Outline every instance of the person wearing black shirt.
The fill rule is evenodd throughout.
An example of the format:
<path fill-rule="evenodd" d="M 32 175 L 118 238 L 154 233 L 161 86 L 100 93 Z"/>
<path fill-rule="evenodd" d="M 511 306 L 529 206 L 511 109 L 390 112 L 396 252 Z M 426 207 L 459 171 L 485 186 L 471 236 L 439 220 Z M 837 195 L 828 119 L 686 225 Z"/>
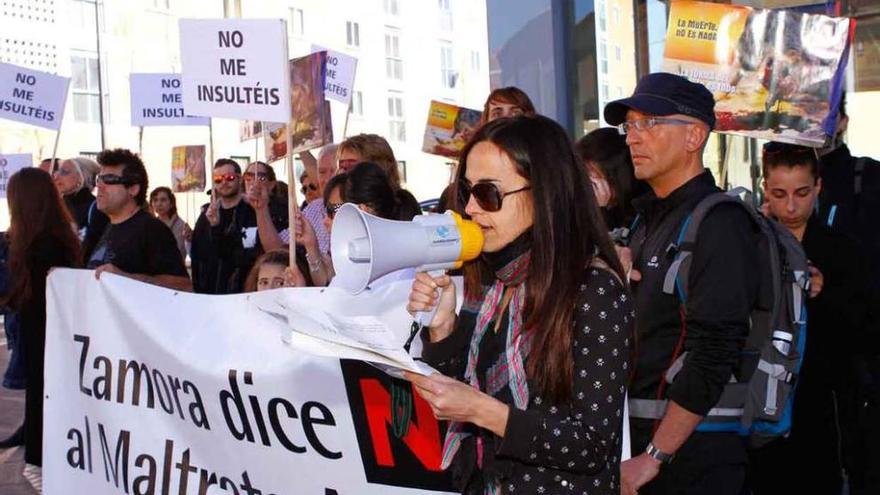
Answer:
<path fill-rule="evenodd" d="M 95 269 L 97 279 L 105 272 L 112 273 L 172 289 L 190 291 L 192 286 L 171 231 L 161 221 L 144 211 L 148 181 L 146 170 L 140 159 L 128 150 L 115 149 L 102 151 L 97 158 L 102 168 L 98 177 L 97 206 L 110 218 L 110 224 L 94 245 L 86 244 L 85 256 L 87 268 Z"/>
<path fill-rule="evenodd" d="M 703 220 L 693 252 L 686 301 L 683 305 L 678 294 L 663 293 L 665 279 L 674 257 L 676 240 L 683 223 L 703 197 L 720 191 L 702 161 L 702 154 L 715 121 L 713 96 L 705 87 L 676 75 L 658 72 L 641 78 L 632 97 L 610 103 L 605 109 L 605 120 L 626 134 L 637 179 L 645 180 L 653 190 L 634 204 L 643 220 L 632 236 L 632 251 L 621 249 L 625 267 L 630 256 L 636 308 L 637 349 L 636 368 L 629 392 L 633 458 L 621 464 L 623 494 L 739 495 L 745 491 L 747 456 L 744 442 L 735 432 L 697 431 L 705 416 L 712 410 L 737 367 L 749 330 L 750 311 L 757 300 L 759 286 L 757 236 L 748 213 L 738 205 L 726 204 L 713 209 Z M 666 378 L 668 369 L 686 352 L 674 381 Z M 638 404 L 657 405 L 654 409 L 639 411 Z"/>
<path fill-rule="evenodd" d="M 191 252 L 194 288 L 196 292 L 210 294 L 230 294 L 243 292 L 245 279 L 256 260 L 264 250 L 261 238 L 270 230 L 273 238 L 279 246 L 278 233 L 287 227 L 286 207 L 269 200 L 264 182 L 258 173 L 254 173 L 254 200 L 258 200 L 258 211 L 244 199 L 240 166 L 231 159 L 220 159 L 214 164 L 213 175 L 213 199 L 203 210 L 197 221 L 193 232 Z"/>
<path fill-rule="evenodd" d="M 87 158 L 78 157 L 62 161 L 53 174 L 53 181 L 63 197 L 65 204 L 75 223 L 81 242 L 89 242 L 94 243 L 102 234 L 109 222 L 108 217 L 98 209 L 95 198 L 91 191 L 95 186 L 95 177 L 99 168 L 98 164 Z"/>

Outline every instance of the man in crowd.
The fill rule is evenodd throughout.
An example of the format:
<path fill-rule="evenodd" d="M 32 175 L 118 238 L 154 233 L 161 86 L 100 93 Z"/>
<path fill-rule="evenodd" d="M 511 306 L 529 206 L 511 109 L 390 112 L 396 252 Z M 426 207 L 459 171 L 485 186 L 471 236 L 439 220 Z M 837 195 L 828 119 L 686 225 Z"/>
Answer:
<path fill-rule="evenodd" d="M 764 189 L 767 213 L 788 229 L 802 244 L 813 270 L 819 270 L 821 277 L 813 277 L 813 286 L 820 285 L 817 296 L 807 301 L 808 318 L 806 348 L 797 381 L 790 437 L 779 439 L 752 453 L 751 471 L 753 492 L 757 495 L 783 493 L 842 493 L 844 464 L 844 443 L 841 433 L 852 429 L 854 423 L 851 413 L 856 409 L 853 358 L 865 344 L 861 340 L 868 315 L 870 292 L 864 257 L 853 240 L 827 226 L 815 212 L 816 202 L 822 188 L 816 151 L 806 147 L 776 143 L 764 145 L 763 162 Z M 779 476 L 779 473 L 796 473 L 798 476 Z"/>
<path fill-rule="evenodd" d="M 822 222 L 857 240 L 866 256 L 874 297 L 880 298 L 880 232 L 877 227 L 880 216 L 880 162 L 867 157 L 853 157 L 843 140 L 849 123 L 844 94 L 841 98 L 835 132 L 827 146 L 821 150 L 820 173 L 822 180 L 822 190 L 818 201 Z M 851 420 L 859 424 L 859 430 L 846 440 L 850 445 L 848 463 L 851 473 L 851 485 L 855 494 L 880 493 L 880 308 L 875 305 L 872 309 L 860 352 L 854 358 L 857 367 L 861 370 L 857 379 L 860 406 Z"/>
<path fill-rule="evenodd" d="M 312 227 L 315 232 L 320 252 L 324 254 L 330 253 L 330 235 L 325 226 L 326 213 L 323 201 L 324 188 L 332 177 L 336 175 L 338 169 L 336 157 L 338 146 L 334 144 L 329 144 L 321 149 L 316 162 L 310 153 L 304 152 L 303 161 L 308 167 L 310 163 L 316 172 L 312 176 L 317 177 L 316 183 L 318 187 L 317 198 L 310 202 L 307 207 L 303 210 L 302 214 Z"/>
<path fill-rule="evenodd" d="M 191 253 L 194 287 L 196 292 L 210 294 L 226 294 L 241 293 L 246 278 L 257 258 L 263 251 L 258 230 L 258 213 L 245 199 L 240 165 L 231 159 L 223 158 L 214 163 L 212 200 L 203 210 L 196 223 L 193 234 Z M 262 198 L 258 207 L 262 210 L 269 208 L 269 197 L 263 185 L 256 185 L 253 194 Z M 275 235 L 286 226 L 286 218 L 272 218 Z M 258 174 L 263 173 L 258 170 L 254 172 L 255 181 L 259 180 Z"/>
<path fill-rule="evenodd" d="M 177 290 L 190 291 L 192 286 L 172 233 L 167 226 L 144 210 L 148 185 L 148 177 L 143 163 L 139 157 L 126 149 L 111 149 L 99 153 L 97 160 L 101 167 L 97 182 L 97 208 L 109 217 L 110 221 L 102 236 L 94 242 L 85 242 L 84 251 L 87 268 L 94 268 L 99 279 L 103 273 L 112 273 Z"/>
<path fill-rule="evenodd" d="M 634 202 L 642 220 L 633 237 L 632 251 L 621 250 L 623 262 L 631 255 L 633 288 L 636 299 L 638 352 L 634 377 L 629 391 L 633 458 L 621 464 L 622 494 L 741 494 L 745 490 L 747 457 L 744 441 L 735 433 L 697 431 L 697 427 L 718 401 L 723 388 L 735 371 L 749 330 L 750 310 L 756 300 L 759 281 L 756 231 L 747 212 L 735 204 L 720 204 L 703 219 L 693 253 L 686 303 L 682 304 L 676 294 L 663 293 L 664 280 L 675 255 L 673 247 L 684 221 L 703 198 L 719 191 L 710 172 L 703 167 L 702 156 L 708 137 L 715 123 L 713 95 L 704 87 L 672 74 L 649 74 L 639 82 L 632 97 L 610 103 L 605 109 L 605 120 L 626 133 L 637 179 L 646 181 L 653 191 Z M 663 405 L 659 410 L 641 411 L 638 402 Z M 681 370 L 668 383 L 667 372 L 676 361 Z"/>

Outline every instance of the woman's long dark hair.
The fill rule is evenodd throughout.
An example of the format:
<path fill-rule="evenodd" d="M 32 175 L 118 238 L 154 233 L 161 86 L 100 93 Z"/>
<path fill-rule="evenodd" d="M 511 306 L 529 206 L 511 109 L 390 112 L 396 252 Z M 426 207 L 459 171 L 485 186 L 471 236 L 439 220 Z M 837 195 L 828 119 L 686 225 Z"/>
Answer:
<path fill-rule="evenodd" d="M 14 174 L 8 181 L 7 196 L 11 220 L 8 232 L 9 244 L 9 266 L 10 282 L 8 294 L 4 297 L 2 303 L 18 309 L 33 299 L 33 269 L 31 255 L 35 241 L 43 237 L 54 238 L 62 248 L 64 256 L 70 266 L 76 265 L 80 257 L 80 242 L 73 229 L 73 220 L 49 174 L 38 168 L 25 168 Z"/>
<path fill-rule="evenodd" d="M 584 271 L 596 257 L 605 262 L 624 281 L 624 273 L 604 224 L 586 172 L 565 132 L 556 122 L 541 116 L 523 117 L 493 120 L 482 127 L 465 147 L 456 174 L 455 187 L 461 184 L 466 172 L 468 155 L 477 143 L 487 141 L 498 147 L 508 155 L 515 165 L 519 174 L 530 182 L 533 202 L 532 250 L 528 276 L 526 280 L 525 329 L 533 334 L 527 372 L 544 396 L 558 404 L 571 398 L 574 369 L 572 349 L 573 331 L 572 325 L 578 293 Z M 480 262 L 466 266 L 466 290 L 475 290 L 482 268 Z M 464 214 L 464 199 L 457 191 L 454 196 L 458 213 Z"/>
<path fill-rule="evenodd" d="M 349 172 L 341 191 L 341 197 L 345 202 L 368 205 L 379 218 L 408 221 L 421 212 L 412 210 L 410 204 L 414 199 L 410 201 L 411 194 L 404 189 L 394 188 L 386 172 L 377 164 L 370 162 L 361 162 Z"/>

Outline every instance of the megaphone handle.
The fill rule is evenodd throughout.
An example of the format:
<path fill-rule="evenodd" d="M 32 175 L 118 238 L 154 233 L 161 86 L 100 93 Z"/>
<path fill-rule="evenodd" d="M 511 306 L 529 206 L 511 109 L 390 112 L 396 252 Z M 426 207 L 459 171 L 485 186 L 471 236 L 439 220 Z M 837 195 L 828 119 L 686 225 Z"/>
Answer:
<path fill-rule="evenodd" d="M 436 291 L 438 302 L 430 311 L 415 312 L 414 319 L 420 329 L 426 324 L 430 325 L 437 311 L 441 289 L 437 288 Z M 446 273 L 446 270 L 435 270 L 427 272 L 433 279 L 442 276 Z"/>

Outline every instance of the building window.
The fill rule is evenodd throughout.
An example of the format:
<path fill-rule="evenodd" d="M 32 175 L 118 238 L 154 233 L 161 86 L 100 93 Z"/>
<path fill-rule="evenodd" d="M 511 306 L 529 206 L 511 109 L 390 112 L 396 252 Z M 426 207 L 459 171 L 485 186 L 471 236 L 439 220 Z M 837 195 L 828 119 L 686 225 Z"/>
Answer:
<path fill-rule="evenodd" d="M 395 80 L 402 80 L 403 76 L 403 62 L 400 51 L 400 36 L 398 32 L 387 32 L 385 36 L 386 70 L 386 77 Z"/>
<path fill-rule="evenodd" d="M 96 5 L 94 1 L 80 0 L 76 0 L 71 3 L 71 13 L 74 26 L 94 36 L 95 30 L 95 25 L 96 17 L 95 13 Z"/>
<path fill-rule="evenodd" d="M 606 32 L 606 21 L 605 4 L 603 0 L 598 0 L 595 5 L 597 22 L 598 22 L 599 32 Z"/>
<path fill-rule="evenodd" d="M 71 56 L 71 84 L 73 100 L 74 118 L 76 122 L 96 123 L 100 121 L 98 71 L 98 62 L 96 56 Z"/>
<path fill-rule="evenodd" d="M 389 135 L 390 139 L 401 142 L 406 142 L 406 134 L 403 103 L 403 97 L 398 93 L 390 93 L 387 100 L 388 106 L 389 128 Z"/>
<path fill-rule="evenodd" d="M 350 21 L 346 22 L 346 42 L 349 47 L 360 47 L 359 34 L 359 23 Z"/>
<path fill-rule="evenodd" d="M 451 0 L 438 0 L 438 4 L 440 19 L 440 28 L 445 31 L 453 31 L 453 22 L 451 6 Z"/>
<path fill-rule="evenodd" d="M 163 10 L 170 10 L 170 0 L 150 0 L 150 4 L 154 9 Z"/>
<path fill-rule="evenodd" d="M 397 16 L 400 14 L 399 5 L 399 0 L 384 0 L 384 12 L 388 15 Z"/>
<path fill-rule="evenodd" d="M 624 96 L 623 92 L 623 88 L 621 86 L 617 86 L 616 89 L 617 96 L 618 98 L 622 98 Z"/>
<path fill-rule="evenodd" d="M 477 51 L 471 51 L 471 69 L 474 71 L 479 71 L 481 66 L 480 59 L 480 53 Z"/>
<path fill-rule="evenodd" d="M 619 24 L 620 20 L 620 9 L 618 6 L 614 6 L 612 10 L 612 22 L 615 26 Z"/>
<path fill-rule="evenodd" d="M 620 46 L 616 46 L 614 47 L 615 55 L 615 60 L 619 62 L 622 60 L 622 51 Z"/>
<path fill-rule="evenodd" d="M 405 160 L 402 160 L 398 161 L 398 172 L 401 180 L 404 184 L 407 180 L 407 167 L 406 162 Z"/>
<path fill-rule="evenodd" d="M 607 46 L 605 42 L 600 42 L 600 51 L 599 55 L 600 69 L 600 74 L 608 74 L 608 61 Z"/>
<path fill-rule="evenodd" d="M 289 32 L 291 36 L 304 36 L 304 13 L 302 9 L 290 7 L 289 12 Z"/>
<path fill-rule="evenodd" d="M 358 117 L 363 117 L 363 95 L 361 91 L 353 91 L 352 97 L 349 110 L 352 115 Z"/>
<path fill-rule="evenodd" d="M 455 89 L 458 76 L 457 72 L 454 68 L 454 60 L 452 42 L 445 41 L 441 43 L 440 49 L 442 86 L 448 89 Z"/>
<path fill-rule="evenodd" d="M 603 101 L 605 101 L 609 100 L 609 86 L 606 84 L 602 84 L 601 87 L 601 97 Z"/>

